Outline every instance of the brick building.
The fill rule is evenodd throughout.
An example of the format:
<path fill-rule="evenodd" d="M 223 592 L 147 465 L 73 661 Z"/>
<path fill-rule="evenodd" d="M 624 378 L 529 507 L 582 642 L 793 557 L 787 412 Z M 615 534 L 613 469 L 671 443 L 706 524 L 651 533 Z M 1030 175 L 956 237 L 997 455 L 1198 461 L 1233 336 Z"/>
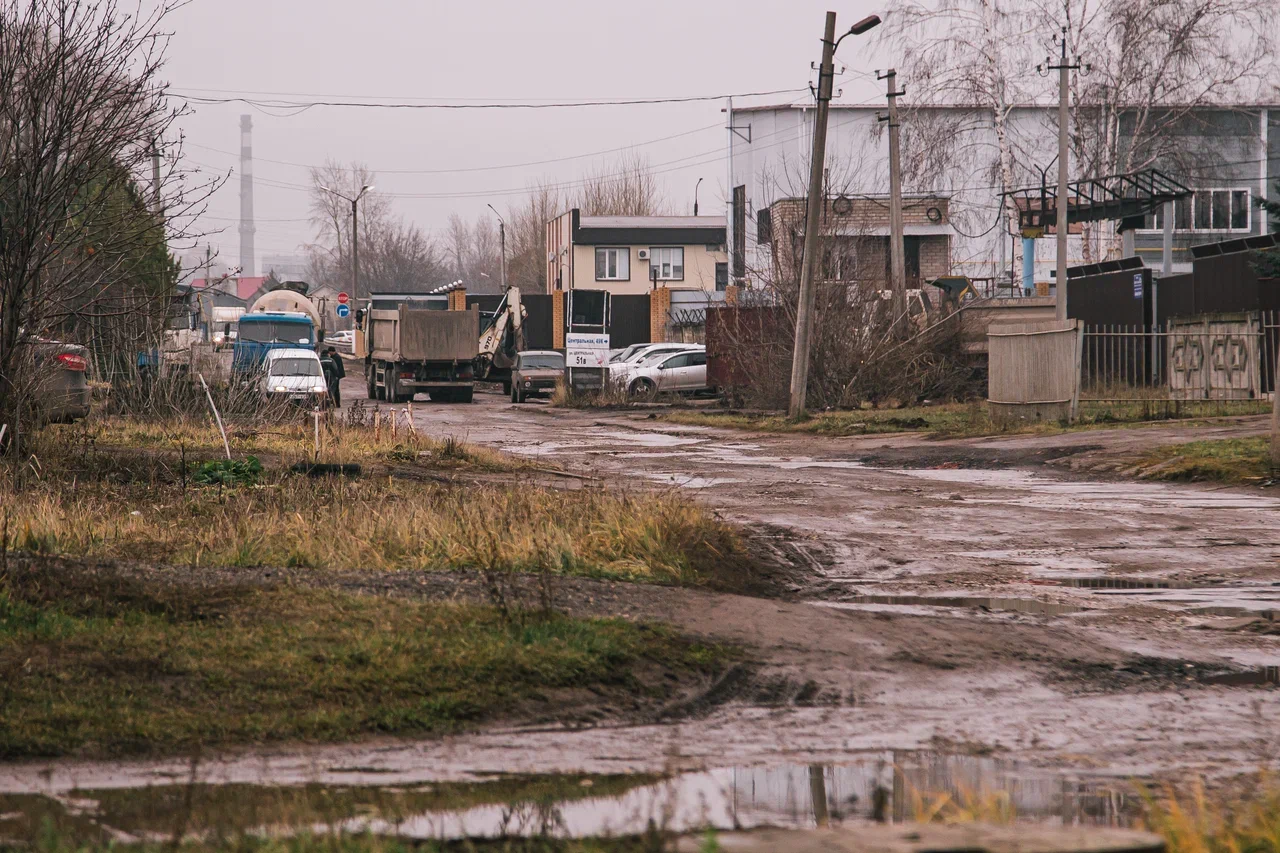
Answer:
<path fill-rule="evenodd" d="M 887 195 L 837 196 L 827 201 L 824 213 L 825 252 L 821 275 L 822 280 L 869 284 L 878 288 L 886 288 L 889 280 L 889 203 Z M 903 196 L 905 284 L 910 290 L 951 271 L 952 227 L 949 220 L 949 198 L 937 195 Z M 806 201 L 802 198 L 780 199 L 757 213 L 755 244 L 768 247 L 774 274 L 785 278 L 798 275 L 803 245 Z"/>

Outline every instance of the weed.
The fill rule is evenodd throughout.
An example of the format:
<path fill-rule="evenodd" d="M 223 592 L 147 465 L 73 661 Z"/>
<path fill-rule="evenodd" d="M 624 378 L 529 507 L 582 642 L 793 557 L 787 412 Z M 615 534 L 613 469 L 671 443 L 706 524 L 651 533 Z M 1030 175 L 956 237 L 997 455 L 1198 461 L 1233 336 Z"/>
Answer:
<path fill-rule="evenodd" d="M 242 460 L 227 459 L 206 461 L 197 466 L 192 477 L 192 482 L 199 485 L 241 486 L 256 484 L 263 473 L 263 466 L 255 456 L 249 456 Z"/>
<path fill-rule="evenodd" d="M 1276 476 L 1270 464 L 1268 440 L 1262 437 L 1206 440 L 1158 447 L 1146 453 L 1135 469 L 1138 476 L 1148 479 L 1167 480 L 1205 480 L 1232 483 L 1257 482 Z"/>

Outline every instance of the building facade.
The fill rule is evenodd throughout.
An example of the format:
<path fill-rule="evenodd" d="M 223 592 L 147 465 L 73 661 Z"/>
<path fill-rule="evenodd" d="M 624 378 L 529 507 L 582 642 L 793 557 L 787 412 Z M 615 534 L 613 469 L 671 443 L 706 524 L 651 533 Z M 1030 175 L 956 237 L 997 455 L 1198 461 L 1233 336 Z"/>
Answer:
<path fill-rule="evenodd" d="M 828 235 L 828 246 L 819 275 L 823 280 L 865 284 L 878 288 L 886 288 L 889 281 L 889 201 L 888 196 L 839 196 L 827 200 L 823 216 L 823 233 Z M 949 219 L 949 198 L 933 195 L 903 197 L 905 283 L 908 289 L 920 288 L 922 284 L 950 273 L 952 230 Z M 757 213 L 755 243 L 768 251 L 772 275 L 788 278 L 798 275 L 802 251 L 806 205 L 804 198 L 780 199 Z"/>
<path fill-rule="evenodd" d="M 595 217 L 581 216 L 579 209 L 571 209 L 546 224 L 547 288 L 549 293 L 572 290 L 601 290 L 617 295 L 645 294 L 657 286 L 677 290 L 723 291 L 728 283 L 725 218 L 721 216 L 617 216 Z"/>
<path fill-rule="evenodd" d="M 1001 191 L 1056 182 L 1057 125 L 1055 105 L 1014 106 L 1006 121 L 1008 146 L 1013 158 L 1013 186 L 1005 187 L 1001 178 L 1000 148 L 991 110 L 980 106 L 902 105 L 903 181 L 906 194 L 946 196 L 949 200 L 952 272 L 976 277 L 1021 278 L 1021 235 L 1011 233 Z M 1179 203 L 1175 216 L 1174 272 L 1189 271 L 1193 245 L 1264 233 L 1268 226 L 1255 201 L 1272 193 L 1280 171 L 1280 106 L 1253 104 L 1188 109 L 1163 125 L 1160 137 L 1136 140 L 1137 146 L 1155 150 L 1136 158 L 1144 168 L 1155 168 L 1192 190 L 1194 196 Z M 729 239 L 733 248 L 735 273 L 760 261 L 762 248 L 757 238 L 759 214 L 781 200 L 805 197 L 814 115 L 812 104 L 737 108 L 731 115 L 730 179 L 742 208 L 730 216 Z M 828 197 L 876 197 L 888 188 L 888 137 L 880 117 L 884 105 L 831 105 L 826 162 Z M 1105 260 L 1118 255 L 1118 239 L 1100 239 L 1101 228 L 1069 236 L 1069 264 Z M 1158 268 L 1162 243 L 1160 216 L 1154 213 L 1135 233 L 1135 252 Z M 1053 235 L 1035 241 L 1035 279 L 1046 282 L 1057 262 Z M 1121 121 L 1121 149 L 1135 149 L 1129 122 Z M 1072 155 L 1072 181 L 1078 177 L 1078 164 Z"/>

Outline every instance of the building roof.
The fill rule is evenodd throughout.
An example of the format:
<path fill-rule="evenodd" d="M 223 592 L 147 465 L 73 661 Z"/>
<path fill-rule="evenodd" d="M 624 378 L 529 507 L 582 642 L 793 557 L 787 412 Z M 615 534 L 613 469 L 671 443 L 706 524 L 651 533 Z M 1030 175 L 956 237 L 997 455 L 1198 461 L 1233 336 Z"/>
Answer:
<path fill-rule="evenodd" d="M 1186 104 L 1170 104 L 1158 105 L 1156 109 L 1199 109 L 1213 111 L 1252 111 L 1262 109 L 1280 109 L 1280 103 L 1261 102 L 1256 103 Z M 993 109 L 989 104 L 965 103 L 913 103 L 901 105 L 904 110 L 908 107 L 915 109 L 952 110 L 970 111 Z M 792 110 L 799 111 L 815 109 L 812 103 L 780 103 L 751 106 L 735 107 L 733 113 L 783 111 Z M 852 109 L 884 112 L 884 101 L 869 103 L 845 103 L 831 102 L 831 110 Z M 1010 105 L 1012 109 L 1027 109 L 1058 110 L 1057 102 L 1036 103 L 1028 102 Z M 1136 104 L 1127 108 L 1136 109 L 1145 106 Z M 1084 106 L 1100 106 L 1088 104 Z"/>
<path fill-rule="evenodd" d="M 581 216 L 579 223 L 580 228 L 611 229 L 640 229 L 673 228 L 679 229 L 698 228 L 726 228 L 726 219 L 724 215 L 713 216 Z"/>

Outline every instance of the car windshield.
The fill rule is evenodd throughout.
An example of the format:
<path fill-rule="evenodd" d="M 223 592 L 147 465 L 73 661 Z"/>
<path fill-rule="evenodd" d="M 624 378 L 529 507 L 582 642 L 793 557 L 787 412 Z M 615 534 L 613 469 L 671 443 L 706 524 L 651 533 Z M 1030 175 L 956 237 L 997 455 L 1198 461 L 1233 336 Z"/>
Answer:
<path fill-rule="evenodd" d="M 307 376 L 316 377 L 321 376 L 321 366 L 318 359 L 314 359 L 297 357 L 298 358 L 282 358 L 274 360 L 269 368 L 271 376 L 288 377 L 303 377 Z"/>
<path fill-rule="evenodd" d="M 621 363 L 629 361 L 635 354 L 646 346 L 643 344 L 633 344 L 615 354 L 610 360 L 610 363 Z"/>
<path fill-rule="evenodd" d="M 519 367 L 526 369 L 546 369 L 563 370 L 565 365 L 563 355 L 554 353 L 522 354 L 519 359 Z"/>
<path fill-rule="evenodd" d="M 242 320 L 239 324 L 239 340 L 246 342 L 268 343 L 310 344 L 311 325 L 305 322 L 255 321 L 246 322 Z"/>

